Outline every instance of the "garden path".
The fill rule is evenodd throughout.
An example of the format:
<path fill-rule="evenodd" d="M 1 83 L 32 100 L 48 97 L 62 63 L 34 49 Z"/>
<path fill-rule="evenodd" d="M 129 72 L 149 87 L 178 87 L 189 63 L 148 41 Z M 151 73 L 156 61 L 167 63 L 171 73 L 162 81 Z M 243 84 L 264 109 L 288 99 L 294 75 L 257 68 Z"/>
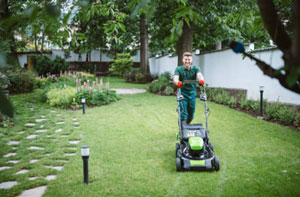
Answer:
<path fill-rule="evenodd" d="M 146 92 L 146 89 L 142 89 L 130 88 L 119 88 L 117 89 L 112 89 L 110 90 L 115 90 L 117 94 L 133 94 L 142 93 Z"/>

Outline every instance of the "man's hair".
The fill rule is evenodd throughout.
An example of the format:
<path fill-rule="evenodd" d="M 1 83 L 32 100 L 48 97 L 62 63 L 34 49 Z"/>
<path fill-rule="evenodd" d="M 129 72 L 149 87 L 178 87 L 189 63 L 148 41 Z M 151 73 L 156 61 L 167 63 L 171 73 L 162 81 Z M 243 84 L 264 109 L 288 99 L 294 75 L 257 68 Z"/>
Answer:
<path fill-rule="evenodd" d="M 190 52 L 184 52 L 183 57 L 186 56 L 192 56 L 192 53 Z"/>

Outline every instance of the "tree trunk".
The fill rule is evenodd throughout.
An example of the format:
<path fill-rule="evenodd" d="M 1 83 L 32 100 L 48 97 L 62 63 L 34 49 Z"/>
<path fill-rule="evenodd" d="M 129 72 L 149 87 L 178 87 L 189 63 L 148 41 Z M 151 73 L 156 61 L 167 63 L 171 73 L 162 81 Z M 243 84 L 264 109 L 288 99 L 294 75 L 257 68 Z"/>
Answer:
<path fill-rule="evenodd" d="M 192 52 L 192 43 L 193 39 L 192 28 L 192 24 L 190 24 L 190 27 L 184 20 L 183 26 L 183 30 L 182 34 L 179 39 L 177 43 L 177 48 L 178 62 L 177 66 L 183 65 L 182 59 L 183 57 L 183 53 L 186 52 Z"/>
<path fill-rule="evenodd" d="M 43 31 L 42 35 L 41 48 L 41 54 L 43 54 L 44 48 L 44 39 L 45 35 Z"/>
<path fill-rule="evenodd" d="M 143 13 L 140 17 L 140 44 L 141 42 L 140 51 L 140 65 L 141 71 L 144 75 L 148 75 L 150 72 L 149 68 L 148 64 L 149 66 L 148 43 L 148 39 L 147 24 L 146 15 L 144 14 Z"/>
<path fill-rule="evenodd" d="M 37 39 L 37 35 L 35 33 L 34 37 L 35 51 L 38 52 Z"/>

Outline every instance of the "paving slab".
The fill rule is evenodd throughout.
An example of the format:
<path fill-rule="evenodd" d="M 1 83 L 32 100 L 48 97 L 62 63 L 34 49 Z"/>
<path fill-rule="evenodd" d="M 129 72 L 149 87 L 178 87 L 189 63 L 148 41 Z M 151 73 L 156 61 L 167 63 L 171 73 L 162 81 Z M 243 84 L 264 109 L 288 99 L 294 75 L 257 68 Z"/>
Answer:
<path fill-rule="evenodd" d="M 19 162 L 19 160 L 9 160 L 8 163 L 12 163 L 15 164 Z"/>
<path fill-rule="evenodd" d="M 0 171 L 7 169 L 10 169 L 12 167 L 8 166 L 1 166 L 0 169 Z"/>
<path fill-rule="evenodd" d="M 60 125 L 64 124 L 64 122 L 58 122 L 55 124 Z"/>
<path fill-rule="evenodd" d="M 20 143 L 20 141 L 10 141 L 6 144 L 9 145 L 16 145 Z"/>
<path fill-rule="evenodd" d="M 56 175 L 49 175 L 44 178 L 49 181 L 51 180 L 55 180 L 56 179 Z"/>
<path fill-rule="evenodd" d="M 57 133 L 62 131 L 63 129 L 60 128 L 55 131 Z"/>
<path fill-rule="evenodd" d="M 25 126 L 32 127 L 36 125 L 35 123 L 26 123 Z"/>
<path fill-rule="evenodd" d="M 54 169 L 60 171 L 65 167 L 63 166 L 44 166 L 47 168 Z"/>
<path fill-rule="evenodd" d="M 38 187 L 31 189 L 23 191 L 18 197 L 41 197 L 45 192 L 47 188 L 47 186 L 41 186 L 39 187 Z"/>
<path fill-rule="evenodd" d="M 37 130 L 34 132 L 39 133 L 43 133 L 49 131 L 46 129 L 40 129 L 42 130 Z"/>
<path fill-rule="evenodd" d="M 27 179 L 31 180 L 35 180 L 40 177 L 30 177 Z"/>
<path fill-rule="evenodd" d="M 24 174 L 30 171 L 28 170 L 24 169 L 19 171 L 15 174 Z"/>
<path fill-rule="evenodd" d="M 69 141 L 70 144 L 77 144 L 81 141 L 77 140 L 73 140 L 75 141 Z"/>
<path fill-rule="evenodd" d="M 29 139 L 33 139 L 37 137 L 39 135 L 30 135 L 25 138 Z"/>
<path fill-rule="evenodd" d="M 29 161 L 30 164 L 38 162 L 40 160 L 34 159 L 33 159 Z"/>
<path fill-rule="evenodd" d="M 42 118 L 44 119 L 37 119 L 34 121 L 38 122 L 42 122 L 48 120 L 46 119 Z"/>
<path fill-rule="evenodd" d="M 40 147 L 36 146 L 31 146 L 27 149 L 32 150 L 44 150 L 45 148 Z"/>
<path fill-rule="evenodd" d="M 5 155 L 2 156 L 4 157 L 9 157 L 14 156 L 18 153 L 8 153 Z"/>
<path fill-rule="evenodd" d="M 18 184 L 18 182 L 14 181 L 7 181 L 9 182 L 4 182 L 0 183 L 0 189 L 9 189 Z"/>
<path fill-rule="evenodd" d="M 76 155 L 76 153 L 65 153 L 64 156 L 72 156 Z"/>

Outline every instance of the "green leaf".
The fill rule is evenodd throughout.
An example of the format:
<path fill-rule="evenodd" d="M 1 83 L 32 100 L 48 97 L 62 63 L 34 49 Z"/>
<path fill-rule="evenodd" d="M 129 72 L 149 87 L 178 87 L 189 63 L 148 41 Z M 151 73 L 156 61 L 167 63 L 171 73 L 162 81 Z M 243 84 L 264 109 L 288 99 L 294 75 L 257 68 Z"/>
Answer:
<path fill-rule="evenodd" d="M 0 104 L 1 102 L 0 108 L 0 112 L 3 114 L 9 116 L 7 117 L 13 118 L 14 116 L 14 110 L 12 105 L 4 93 L 0 92 Z"/>

